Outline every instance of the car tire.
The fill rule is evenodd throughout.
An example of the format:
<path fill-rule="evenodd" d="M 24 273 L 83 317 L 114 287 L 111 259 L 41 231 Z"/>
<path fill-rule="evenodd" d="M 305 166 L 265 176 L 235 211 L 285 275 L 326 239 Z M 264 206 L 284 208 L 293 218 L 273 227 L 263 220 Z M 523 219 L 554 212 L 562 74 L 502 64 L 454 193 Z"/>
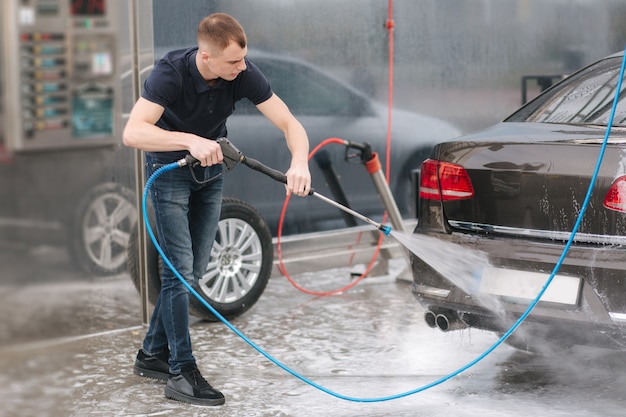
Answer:
<path fill-rule="evenodd" d="M 103 183 L 90 190 L 81 200 L 71 221 L 68 246 L 72 260 L 90 275 L 103 276 L 119 274 L 126 269 L 129 235 L 137 220 L 137 213 L 134 193 L 125 187 L 114 183 Z"/>
<path fill-rule="evenodd" d="M 273 250 L 272 237 L 269 227 L 256 209 L 241 200 L 225 197 L 223 201 L 218 230 L 206 273 L 195 288 L 199 295 L 220 314 L 229 320 L 244 313 L 256 303 L 264 291 L 271 275 L 273 260 Z M 160 275 L 162 262 L 155 247 L 149 241 L 147 250 L 148 300 L 154 304 L 159 294 L 161 282 Z M 138 228 L 134 227 L 130 237 L 128 256 L 128 265 L 130 276 L 135 286 L 139 291 Z M 218 321 L 217 317 L 199 300 L 192 296 L 190 300 L 190 313 L 206 321 Z M 154 216 L 149 214 L 150 222 L 154 226 Z"/>

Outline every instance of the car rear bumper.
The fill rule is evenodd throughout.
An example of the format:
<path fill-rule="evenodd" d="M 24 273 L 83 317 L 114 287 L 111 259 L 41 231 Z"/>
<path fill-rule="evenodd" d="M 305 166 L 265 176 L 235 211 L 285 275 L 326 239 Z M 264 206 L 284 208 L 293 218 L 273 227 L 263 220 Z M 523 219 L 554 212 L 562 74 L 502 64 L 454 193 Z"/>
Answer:
<path fill-rule="evenodd" d="M 480 236 L 458 233 L 428 235 L 488 254 L 490 267 L 478 275 L 474 293 L 468 294 L 438 273 L 421 259 L 413 254 L 411 259 L 414 280 L 413 293 L 416 298 L 426 309 L 436 311 L 452 311 L 468 326 L 499 332 L 507 330 L 519 316 L 525 312 L 530 304 L 545 285 L 561 256 L 565 246 L 563 241 L 545 241 L 493 236 Z M 603 245 L 578 244 L 572 245 L 555 276 L 523 326 L 541 328 L 573 337 L 585 344 L 605 345 L 600 339 L 618 340 L 618 345 L 626 340 L 626 249 L 619 245 Z M 486 307 L 484 301 L 485 294 L 497 304 Z M 497 314 L 496 309 L 502 309 L 505 313 Z"/>

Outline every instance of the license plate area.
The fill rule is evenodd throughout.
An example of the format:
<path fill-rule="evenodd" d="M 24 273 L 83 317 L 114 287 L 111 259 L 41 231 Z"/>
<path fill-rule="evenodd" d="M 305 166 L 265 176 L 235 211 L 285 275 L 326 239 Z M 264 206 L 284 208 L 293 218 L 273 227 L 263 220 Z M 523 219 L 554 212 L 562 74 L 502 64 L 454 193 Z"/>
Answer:
<path fill-rule="evenodd" d="M 549 278 L 550 274 L 489 267 L 482 270 L 480 285 L 480 292 L 498 296 L 509 302 L 521 304 L 529 304 L 538 294 Z M 541 302 L 555 303 L 570 306 L 578 305 L 582 280 L 577 277 L 566 276 L 557 274 L 541 298 Z"/>

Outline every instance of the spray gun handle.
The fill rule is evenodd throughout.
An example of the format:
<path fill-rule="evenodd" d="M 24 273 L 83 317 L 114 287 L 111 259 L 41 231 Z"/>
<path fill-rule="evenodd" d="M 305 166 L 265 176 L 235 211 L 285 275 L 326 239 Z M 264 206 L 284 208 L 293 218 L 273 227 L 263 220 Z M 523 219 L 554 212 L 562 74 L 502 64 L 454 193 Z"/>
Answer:
<path fill-rule="evenodd" d="M 243 156 L 242 163 L 252 169 L 268 176 L 278 182 L 285 184 L 287 184 L 287 179 L 286 175 L 282 172 L 278 170 L 274 169 L 263 164 L 257 160 Z M 308 194 L 311 195 L 315 192 L 312 187 Z"/>
<path fill-rule="evenodd" d="M 228 171 L 232 169 L 240 162 L 244 159 L 242 152 L 236 147 L 225 137 L 221 137 L 215 140 L 220 146 L 222 151 L 224 164 L 226 165 L 226 170 Z"/>
<path fill-rule="evenodd" d="M 226 172 L 234 168 L 238 162 L 240 162 L 243 157 L 242 153 L 225 137 L 221 137 L 215 140 L 220 146 L 224 157 L 223 162 L 226 167 Z M 177 162 L 180 167 L 188 165 L 194 167 L 199 164 L 199 160 L 192 156 L 193 155 L 188 154 L 182 159 Z"/>

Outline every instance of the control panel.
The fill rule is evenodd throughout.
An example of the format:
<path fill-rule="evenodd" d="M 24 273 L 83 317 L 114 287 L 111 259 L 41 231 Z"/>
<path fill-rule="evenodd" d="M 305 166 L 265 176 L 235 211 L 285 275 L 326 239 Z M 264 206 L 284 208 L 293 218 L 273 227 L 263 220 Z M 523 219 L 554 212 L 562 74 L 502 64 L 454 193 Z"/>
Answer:
<path fill-rule="evenodd" d="M 2 48 L 3 118 L 10 136 L 4 138 L 8 148 L 13 151 L 47 149 L 99 145 L 115 142 L 118 131 L 121 96 L 119 62 L 117 7 L 123 7 L 128 2 L 120 0 L 3 0 L 2 26 L 3 38 L 6 42 Z"/>

